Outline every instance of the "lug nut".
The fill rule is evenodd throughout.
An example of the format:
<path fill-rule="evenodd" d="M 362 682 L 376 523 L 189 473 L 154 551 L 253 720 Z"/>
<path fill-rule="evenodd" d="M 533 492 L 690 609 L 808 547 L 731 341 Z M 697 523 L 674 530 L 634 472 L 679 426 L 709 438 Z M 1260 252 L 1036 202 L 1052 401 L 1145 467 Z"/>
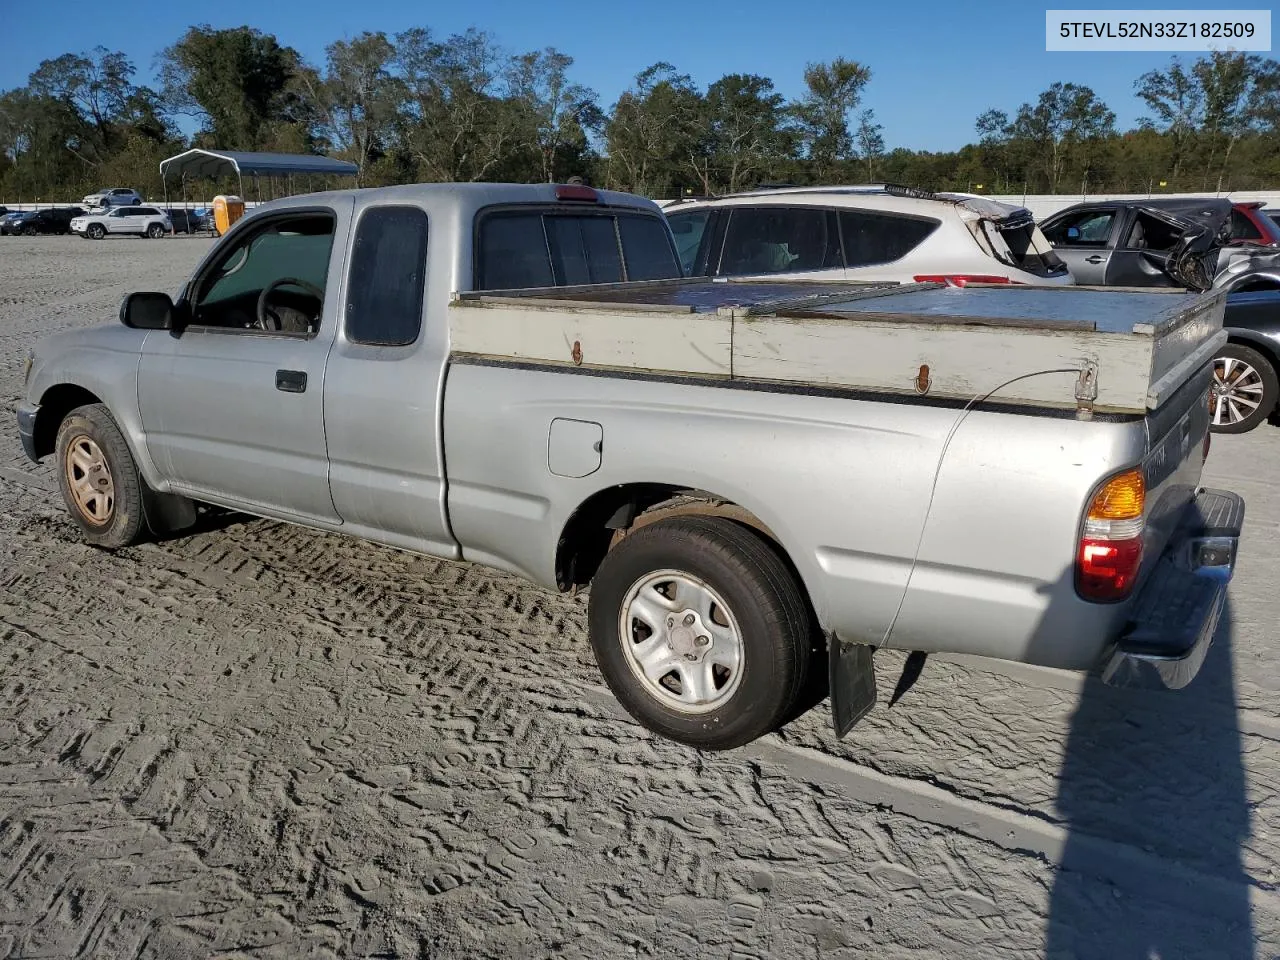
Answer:
<path fill-rule="evenodd" d="M 695 639 L 695 643 L 699 646 L 707 646 L 710 642 L 710 638 L 706 636 L 699 636 Z"/>
<path fill-rule="evenodd" d="M 695 654 L 690 653 L 683 656 L 686 661 L 696 661 L 697 657 Z"/>
<path fill-rule="evenodd" d="M 696 618 L 692 613 L 685 615 L 684 621 L 684 625 L 688 626 L 692 626 L 694 623 Z"/>
<path fill-rule="evenodd" d="M 669 617 L 667 620 L 667 627 L 674 627 L 675 621 L 673 617 Z"/>

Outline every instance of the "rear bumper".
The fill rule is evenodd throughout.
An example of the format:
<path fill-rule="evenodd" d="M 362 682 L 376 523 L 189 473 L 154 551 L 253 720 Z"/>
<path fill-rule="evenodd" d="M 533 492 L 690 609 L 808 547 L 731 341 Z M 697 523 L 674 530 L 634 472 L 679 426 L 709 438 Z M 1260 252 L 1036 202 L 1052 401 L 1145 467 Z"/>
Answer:
<path fill-rule="evenodd" d="M 1129 622 L 1102 667 L 1102 681 L 1113 686 L 1153 689 L 1178 689 L 1187 685 L 1196 676 L 1211 645 L 1225 602 L 1228 583 L 1233 575 L 1244 516 L 1244 502 L 1238 495 L 1225 491 L 1201 490 L 1187 509 L 1182 522 L 1134 604 Z"/>
<path fill-rule="evenodd" d="M 34 434 L 37 415 L 39 409 L 38 405 L 23 402 L 18 405 L 16 412 L 19 436 L 24 451 L 28 458 L 34 462 L 38 462 Z"/>

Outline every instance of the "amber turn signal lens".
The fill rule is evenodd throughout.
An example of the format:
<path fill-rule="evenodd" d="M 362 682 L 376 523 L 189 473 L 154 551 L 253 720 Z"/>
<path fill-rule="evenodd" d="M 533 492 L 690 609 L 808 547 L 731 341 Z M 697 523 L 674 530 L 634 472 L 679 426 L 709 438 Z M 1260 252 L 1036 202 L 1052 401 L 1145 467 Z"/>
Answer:
<path fill-rule="evenodd" d="M 1088 518 L 1096 520 L 1126 520 L 1142 517 L 1145 505 L 1145 483 L 1141 470 L 1134 469 L 1118 475 L 1107 482 L 1095 496 L 1088 512 Z"/>

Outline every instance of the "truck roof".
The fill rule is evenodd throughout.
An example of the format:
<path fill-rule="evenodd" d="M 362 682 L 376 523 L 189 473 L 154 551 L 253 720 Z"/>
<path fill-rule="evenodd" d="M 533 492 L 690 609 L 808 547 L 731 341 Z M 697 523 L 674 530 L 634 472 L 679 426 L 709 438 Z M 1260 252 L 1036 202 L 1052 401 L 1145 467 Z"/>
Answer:
<path fill-rule="evenodd" d="M 268 201 L 254 208 L 254 212 L 265 209 L 305 206 L 320 198 L 351 197 L 359 208 L 370 204 L 412 200 L 418 201 L 453 202 L 471 209 L 497 204 L 514 203 L 564 204 L 568 208 L 596 205 L 636 208 L 661 214 L 661 209 L 654 201 L 628 193 L 585 187 L 556 184 L 476 183 L 418 183 L 394 186 L 346 189 L 305 194 Z M 574 198 L 587 196 L 586 190 L 595 195 L 595 200 Z"/>

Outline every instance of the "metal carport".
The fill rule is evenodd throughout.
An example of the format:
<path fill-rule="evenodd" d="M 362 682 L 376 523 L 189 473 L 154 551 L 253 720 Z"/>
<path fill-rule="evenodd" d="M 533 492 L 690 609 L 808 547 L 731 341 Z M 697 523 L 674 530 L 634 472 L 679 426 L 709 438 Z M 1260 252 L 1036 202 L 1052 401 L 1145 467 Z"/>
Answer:
<path fill-rule="evenodd" d="M 357 164 L 317 155 L 211 150 L 194 148 L 161 162 L 160 171 L 164 188 L 166 206 L 168 202 L 167 188 L 170 177 L 180 177 L 184 187 L 187 179 L 228 177 L 234 174 L 240 186 L 239 194 L 245 200 L 243 178 L 247 174 L 256 180 L 259 176 L 292 178 L 293 174 L 313 176 L 354 176 L 358 174 Z"/>

